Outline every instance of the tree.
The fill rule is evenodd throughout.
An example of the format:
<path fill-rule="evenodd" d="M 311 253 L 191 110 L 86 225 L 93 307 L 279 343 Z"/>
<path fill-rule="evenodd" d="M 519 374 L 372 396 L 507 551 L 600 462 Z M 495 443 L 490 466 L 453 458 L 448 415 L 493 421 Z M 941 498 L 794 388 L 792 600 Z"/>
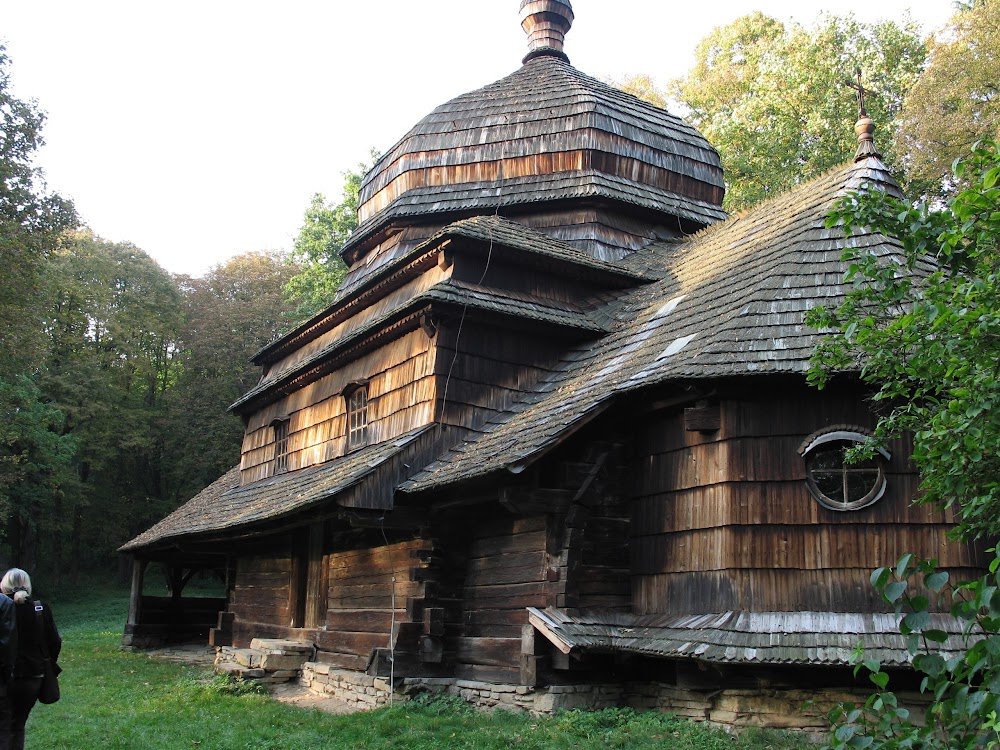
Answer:
<path fill-rule="evenodd" d="M 997 370 L 1000 359 L 1000 157 L 995 143 L 979 146 L 956 170 L 955 179 L 969 179 L 970 186 L 950 199 L 940 211 L 928 200 L 911 205 L 876 190 L 850 196 L 835 209 L 828 221 L 843 222 L 847 231 L 863 226 L 900 240 L 904 254 L 893 262 L 882 262 L 862 249 L 848 251 L 852 289 L 838 309 L 811 311 L 809 324 L 836 332 L 819 347 L 811 377 L 821 387 L 834 371 L 860 367 L 861 377 L 876 389 L 874 399 L 885 405 L 886 412 L 877 425 L 876 438 L 882 441 L 906 431 L 914 432 L 914 458 L 922 475 L 921 501 L 941 507 L 958 506 L 964 537 L 990 537 L 1000 533 L 1000 383 Z"/>
<path fill-rule="evenodd" d="M 343 192 L 340 203 L 328 203 L 320 192 L 314 195 L 305 213 L 304 222 L 295 241 L 288 261 L 301 267 L 301 271 L 290 279 L 286 288 L 286 295 L 295 305 L 294 315 L 300 319 L 309 317 L 330 305 L 347 272 L 347 268 L 340 256 L 340 251 L 358 224 L 357 215 L 360 185 L 371 164 L 359 163 L 356 169 L 345 172 Z M 378 158 L 374 149 L 371 153 L 371 162 Z"/>
<path fill-rule="evenodd" d="M 611 85 L 637 97 L 638 98 L 662 109 L 670 109 L 665 93 L 658 88 L 652 78 L 646 74 L 635 74 L 619 79 L 608 79 L 607 82 Z"/>
<path fill-rule="evenodd" d="M 852 127 L 858 111 L 854 91 L 845 85 L 860 68 L 865 87 L 878 93 L 866 100 L 868 111 L 882 132 L 894 133 L 903 98 L 923 68 L 927 51 L 913 22 L 867 25 L 848 17 L 823 15 L 811 30 L 795 24 L 787 26 L 761 13 L 752 13 L 714 31 L 696 47 L 696 64 L 685 77 L 672 83 L 672 93 L 689 112 L 688 118 L 720 152 L 727 181 L 726 209 L 732 211 L 744 209 L 850 159 L 857 143 Z M 889 163 L 895 161 L 891 136 L 878 141 Z"/>
<path fill-rule="evenodd" d="M 41 288 L 48 256 L 61 246 L 64 231 L 78 222 L 71 203 L 57 195 L 46 193 L 42 173 L 34 164 L 34 158 L 43 141 L 41 134 L 44 118 L 36 103 L 15 98 L 10 91 L 10 59 L 0 44 L 0 523 L 7 532 L 11 527 L 10 519 L 17 509 L 32 499 L 31 488 L 39 489 L 44 497 L 51 497 L 64 477 L 70 462 L 71 440 L 59 438 L 58 427 L 63 417 L 57 410 L 40 402 L 35 376 L 44 358 L 44 302 Z"/>
<path fill-rule="evenodd" d="M 163 493 L 160 439 L 154 426 L 164 394 L 175 378 L 174 343 L 180 319 L 180 298 L 171 277 L 145 253 L 129 243 L 110 243 L 83 229 L 74 233 L 67 246 L 49 258 L 43 295 L 49 307 L 44 327 L 47 336 L 46 357 L 36 379 L 40 399 L 63 415 L 56 431 L 73 440 L 72 472 L 51 490 L 55 513 L 16 512 L 11 539 L 33 538 L 44 544 L 47 558 L 75 574 L 81 565 L 106 560 L 128 531 L 131 517 L 157 502 Z M 30 565 L 35 548 L 14 544 L 14 557 Z"/>
<path fill-rule="evenodd" d="M 875 389 L 874 400 L 884 408 L 868 450 L 903 432 L 911 432 L 921 480 L 918 502 L 958 509 L 960 537 L 995 539 L 1000 531 L 1000 294 L 1000 146 L 987 141 L 956 166 L 952 180 L 966 186 L 938 209 L 931 198 L 912 204 L 873 190 L 848 196 L 835 207 L 827 222 L 830 227 L 840 224 L 850 233 L 861 226 L 901 240 L 901 253 L 893 258 L 878 258 L 863 247 L 848 250 L 850 290 L 838 308 L 812 310 L 806 321 L 832 333 L 817 351 L 811 378 L 821 387 L 837 371 L 860 368 L 861 378 Z M 988 574 L 973 582 L 952 584 L 935 563 L 906 556 L 895 567 L 876 570 L 871 580 L 902 619 L 900 625 L 924 691 L 932 700 L 926 721 L 915 722 L 888 688 L 889 678 L 877 661 L 859 655 L 859 670 L 866 670 L 877 689 L 863 706 L 843 705 L 833 713 L 834 748 L 916 748 L 946 750 L 1000 746 L 1000 556 L 993 560 Z M 962 624 L 966 642 L 959 654 L 940 652 L 948 634 L 935 629 L 928 614 L 935 599 Z"/>
<path fill-rule="evenodd" d="M 59 246 L 63 231 L 77 223 L 76 215 L 71 203 L 57 195 L 45 192 L 42 172 L 33 163 L 35 155 L 44 142 L 41 133 L 45 118 L 35 102 L 17 99 L 10 92 L 10 61 L 4 47 L 0 44 L 0 256 L 0 378 L 10 378 L 31 369 L 37 362 L 41 332 L 38 288 L 40 273 L 47 255 Z"/>
<path fill-rule="evenodd" d="M 855 675 L 865 671 L 877 689 L 859 706 L 848 703 L 838 705 L 830 714 L 833 730 L 831 750 L 866 748 L 870 750 L 974 750 L 1000 747 L 1000 603 L 995 595 L 1000 581 L 1000 556 L 993 559 L 988 574 L 972 582 L 953 584 L 947 572 L 938 570 L 934 562 L 904 555 L 893 568 L 879 568 L 870 577 L 886 603 L 893 605 L 916 672 L 921 676 L 921 691 L 932 699 L 923 716 L 913 716 L 889 687 L 890 677 L 877 660 L 857 651 Z M 947 609 L 960 628 L 964 646 L 958 653 L 943 650 L 950 636 L 937 628 L 930 616 L 931 610 Z"/>
<path fill-rule="evenodd" d="M 259 381 L 260 369 L 250 363 L 251 356 L 284 331 L 291 308 L 283 299 L 283 289 L 299 269 L 281 254 L 260 252 L 239 255 L 211 269 L 204 278 L 178 278 L 183 299 L 184 320 L 176 343 L 180 370 L 176 382 L 166 397 L 166 408 L 159 425 L 165 440 L 166 508 L 147 508 L 142 518 L 136 519 L 136 533 L 217 478 L 239 461 L 244 426 L 238 417 L 227 412 L 227 407 Z"/>
<path fill-rule="evenodd" d="M 898 152 L 917 193 L 940 195 L 949 191 L 948 178 L 953 161 L 966 153 L 979 139 L 1000 137 L 1000 0 L 976 0 L 963 6 L 953 17 L 941 38 L 930 43 L 928 67 L 905 99 L 897 141 Z"/>

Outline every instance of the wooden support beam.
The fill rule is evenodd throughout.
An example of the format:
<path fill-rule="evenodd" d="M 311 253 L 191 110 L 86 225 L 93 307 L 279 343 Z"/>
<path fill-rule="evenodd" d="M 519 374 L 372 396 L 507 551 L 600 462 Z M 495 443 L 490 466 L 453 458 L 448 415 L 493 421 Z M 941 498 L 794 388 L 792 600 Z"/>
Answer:
<path fill-rule="evenodd" d="M 353 528 L 399 529 L 414 529 L 428 526 L 430 521 L 427 512 L 422 508 L 397 507 L 390 511 L 377 510 L 373 511 L 354 509 L 343 511 L 343 516 Z"/>
<path fill-rule="evenodd" d="M 572 647 L 559 637 L 552 629 L 549 622 L 537 611 L 530 607 L 529 612 L 529 622 L 531 627 L 543 636 L 561 653 L 568 656 L 572 652 Z"/>
<path fill-rule="evenodd" d="M 129 607 L 127 618 L 127 625 L 134 626 L 138 623 L 142 615 L 141 607 L 142 593 L 145 572 L 148 565 L 148 561 L 137 558 L 133 558 L 132 567 L 132 574 Z"/>
<path fill-rule="evenodd" d="M 569 505 L 571 498 L 570 491 L 558 489 L 515 487 L 503 487 L 498 491 L 499 501 L 502 506 L 510 512 L 519 515 L 534 515 L 546 513 L 559 513 L 564 511 Z"/>

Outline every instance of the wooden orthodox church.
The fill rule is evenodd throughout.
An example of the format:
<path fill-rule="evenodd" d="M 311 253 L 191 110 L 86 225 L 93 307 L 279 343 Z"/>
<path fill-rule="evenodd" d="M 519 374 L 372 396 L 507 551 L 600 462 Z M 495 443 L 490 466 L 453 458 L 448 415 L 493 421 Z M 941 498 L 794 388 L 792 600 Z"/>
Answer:
<path fill-rule="evenodd" d="M 865 464 L 844 464 L 843 449 L 862 439 L 875 423 L 862 386 L 848 373 L 821 393 L 806 386 L 805 375 L 818 334 L 803 323 L 807 309 L 837 302 L 844 293 L 842 251 L 848 243 L 890 256 L 899 250 L 893 238 L 824 228 L 824 216 L 837 198 L 859 188 L 899 191 L 871 143 L 871 120 L 861 120 L 857 159 L 735 218 L 722 212 L 723 175 L 716 149 L 683 120 L 575 70 L 562 50 L 573 16 L 569 0 L 521 0 L 521 17 L 531 50 L 514 74 L 437 107 L 380 159 L 361 184 L 358 228 L 342 252 L 350 273 L 329 307 L 256 354 L 262 380 L 231 407 L 247 424 L 240 463 L 193 499 L 121 548 L 134 559 L 133 595 L 124 641 L 127 646 L 196 634 L 216 645 L 246 646 L 254 638 L 286 638 L 314 647 L 306 677 L 352 675 L 382 682 L 341 680 L 337 689 L 454 689 L 475 702 L 536 709 L 613 704 L 658 707 L 728 723 L 789 721 L 808 691 L 851 686 L 850 656 L 858 642 L 889 667 L 905 668 L 909 658 L 894 621 L 867 581 L 871 570 L 909 551 L 936 558 L 956 576 L 974 576 L 982 562 L 975 549 L 945 540 L 953 519 L 910 504 L 918 482 L 903 441 Z M 227 585 L 223 599 L 185 596 L 188 579 L 215 570 Z M 145 596 L 144 579 L 151 563 L 167 570 L 171 597 Z"/>

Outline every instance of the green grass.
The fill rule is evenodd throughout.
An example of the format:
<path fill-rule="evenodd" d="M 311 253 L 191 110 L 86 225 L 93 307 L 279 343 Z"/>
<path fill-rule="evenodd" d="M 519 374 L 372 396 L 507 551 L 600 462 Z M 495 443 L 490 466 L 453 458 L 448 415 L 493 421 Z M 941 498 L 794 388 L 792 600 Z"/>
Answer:
<path fill-rule="evenodd" d="M 736 738 L 722 732 L 662 714 L 616 709 L 590 713 L 573 711 L 545 718 L 503 712 L 483 713 L 454 700 L 407 703 L 363 714 L 337 716 L 281 704 L 263 695 L 233 690 L 206 669 L 158 661 L 141 654 L 118 650 L 127 604 L 127 593 L 86 591 L 53 598 L 53 608 L 64 639 L 61 702 L 34 708 L 28 727 L 28 747 L 58 750 L 106 750 L 147 748 L 151 750 L 306 750 L 360 748 L 368 750 L 489 750 L 502 748 L 608 750 L 616 748 L 675 750 L 784 750 L 806 746 L 802 738 L 773 732 L 749 731 Z"/>

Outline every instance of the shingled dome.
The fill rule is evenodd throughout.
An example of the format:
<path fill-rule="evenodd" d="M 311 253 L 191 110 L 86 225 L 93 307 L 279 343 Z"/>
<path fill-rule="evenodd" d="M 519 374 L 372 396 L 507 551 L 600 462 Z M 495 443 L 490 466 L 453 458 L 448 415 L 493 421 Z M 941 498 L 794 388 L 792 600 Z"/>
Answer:
<path fill-rule="evenodd" d="M 522 5 L 522 24 L 529 35 L 529 52 L 522 67 L 505 78 L 439 106 L 416 125 L 378 161 L 364 179 L 360 190 L 359 229 L 345 250 L 350 251 L 387 223 L 491 212 L 501 205 L 509 215 L 533 210 L 529 206 L 570 199 L 617 206 L 628 212 L 652 212 L 684 224 L 686 229 L 702 227 L 724 217 L 721 207 L 724 191 L 723 175 L 718 153 L 697 130 L 670 113 L 576 70 L 562 51 L 562 37 L 573 17 L 566 0 L 527 0 Z"/>

